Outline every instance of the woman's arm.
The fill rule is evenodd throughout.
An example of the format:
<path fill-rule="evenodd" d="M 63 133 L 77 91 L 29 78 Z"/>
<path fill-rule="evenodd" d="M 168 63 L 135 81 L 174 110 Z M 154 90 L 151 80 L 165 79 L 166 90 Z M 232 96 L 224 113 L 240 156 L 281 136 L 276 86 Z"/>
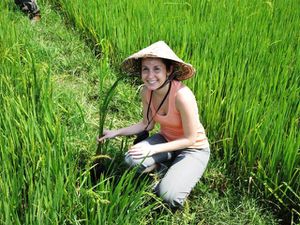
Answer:
<path fill-rule="evenodd" d="M 152 155 L 158 153 L 170 151 L 174 151 L 192 146 L 196 142 L 198 123 L 197 103 L 194 95 L 190 89 L 186 87 L 182 87 L 177 93 L 175 101 L 175 105 L 181 116 L 184 134 L 182 138 L 172 141 L 164 143 L 153 145 L 147 146 L 138 144 L 134 146 L 127 152 L 134 157 L 143 157 Z"/>
<path fill-rule="evenodd" d="M 100 142 L 108 138 L 113 138 L 117 136 L 128 136 L 132 135 L 137 134 L 145 129 L 148 124 L 147 115 L 148 103 L 146 98 L 147 96 L 146 89 L 147 88 L 143 87 L 140 94 L 141 94 L 141 96 L 143 107 L 143 120 L 133 125 L 115 130 L 104 130 L 103 135 L 103 136 L 98 138 L 98 142 L 99 140 Z M 147 128 L 147 130 L 152 130 L 154 126 L 154 122 L 152 121 Z M 149 112 L 149 119 L 150 121 L 152 117 L 151 110 Z"/>

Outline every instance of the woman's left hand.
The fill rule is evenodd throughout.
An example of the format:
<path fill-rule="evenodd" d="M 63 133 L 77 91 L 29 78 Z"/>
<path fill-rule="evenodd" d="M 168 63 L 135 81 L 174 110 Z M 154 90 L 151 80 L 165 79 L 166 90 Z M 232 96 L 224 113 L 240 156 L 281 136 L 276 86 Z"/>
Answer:
<path fill-rule="evenodd" d="M 131 157 L 135 159 L 147 157 L 151 156 L 155 154 L 155 150 L 153 146 L 149 145 L 139 144 L 137 144 L 133 146 L 128 150 L 127 154 L 131 156 Z"/>

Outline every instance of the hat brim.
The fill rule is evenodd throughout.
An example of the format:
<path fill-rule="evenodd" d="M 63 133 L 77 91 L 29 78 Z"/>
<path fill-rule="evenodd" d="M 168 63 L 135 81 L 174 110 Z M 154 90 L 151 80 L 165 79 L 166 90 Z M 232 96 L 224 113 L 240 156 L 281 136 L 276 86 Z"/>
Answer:
<path fill-rule="evenodd" d="M 139 76 L 141 71 L 141 60 L 144 58 L 160 58 L 169 60 L 173 66 L 173 73 L 175 73 L 175 79 L 180 80 L 185 80 L 191 78 L 195 73 L 196 72 L 193 66 L 190 64 L 183 62 L 176 61 L 172 59 L 168 58 L 160 57 L 153 55 L 148 54 L 150 55 L 145 55 L 142 57 L 137 58 L 131 57 L 126 58 L 121 65 L 121 69 L 130 75 Z"/>

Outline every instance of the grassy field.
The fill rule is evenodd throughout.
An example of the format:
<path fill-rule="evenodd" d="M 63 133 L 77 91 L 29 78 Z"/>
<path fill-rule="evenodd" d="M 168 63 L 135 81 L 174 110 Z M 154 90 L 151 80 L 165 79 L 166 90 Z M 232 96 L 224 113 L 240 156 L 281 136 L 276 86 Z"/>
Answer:
<path fill-rule="evenodd" d="M 272 202 L 269 206 L 277 211 L 285 212 L 288 208 L 296 217 L 299 204 L 299 94 L 299 22 L 299 8 L 295 7 L 296 1 L 282 2 L 236 1 L 232 3 L 207 1 L 172 2 L 154 1 L 125 2 L 115 1 L 83 1 L 75 0 L 70 4 L 60 0 L 60 14 L 54 13 L 46 1 L 43 2 L 43 22 L 34 26 L 8 1 L 1 2 L 0 27 L 0 85 L 1 89 L 0 100 L 2 104 L 0 126 L 1 131 L 0 142 L 2 167 L 0 181 L 0 224 L 278 224 L 268 211 L 261 206 L 261 202 Z M 195 91 L 200 107 L 201 117 L 212 143 L 213 160 L 201 183 L 196 187 L 183 211 L 172 213 L 151 193 L 151 179 L 143 178 L 136 180 L 133 172 L 127 171 L 122 162 L 123 154 L 130 139 L 116 139 L 103 147 L 102 152 L 113 158 L 105 164 L 111 165 L 106 177 L 102 176 L 96 186 L 91 185 L 87 171 L 97 147 L 95 140 L 99 127 L 99 103 L 103 102 L 108 89 L 118 77 L 118 65 L 123 58 L 132 52 L 159 39 L 165 39 L 181 57 L 195 65 L 198 72 L 196 78 L 186 83 Z M 137 88 L 128 80 L 120 83 L 110 104 L 105 126 L 120 127 L 137 120 L 140 110 Z M 67 15 L 69 20 L 62 22 L 61 14 Z M 252 193 L 256 200 L 249 197 L 247 193 Z M 94 48 L 95 57 L 90 48 Z"/>
<path fill-rule="evenodd" d="M 212 143 L 213 154 L 218 160 L 222 160 L 229 171 L 244 185 L 264 196 L 280 208 L 299 215 L 299 164 L 300 160 L 299 153 L 300 140 L 299 135 L 299 94 L 300 54 L 299 47 L 300 9 L 297 1 L 214 1 L 133 1 L 98 1 L 88 2 L 77 0 L 70 4 L 66 1 L 60 0 L 61 9 L 75 25 L 98 46 L 103 42 L 109 51 L 111 65 L 116 68 L 125 56 L 155 41 L 163 39 L 173 47 L 179 56 L 195 65 L 198 72 L 195 78 L 186 83 L 195 91 L 198 101 L 202 119 Z M 96 51 L 101 53 L 101 46 Z"/>

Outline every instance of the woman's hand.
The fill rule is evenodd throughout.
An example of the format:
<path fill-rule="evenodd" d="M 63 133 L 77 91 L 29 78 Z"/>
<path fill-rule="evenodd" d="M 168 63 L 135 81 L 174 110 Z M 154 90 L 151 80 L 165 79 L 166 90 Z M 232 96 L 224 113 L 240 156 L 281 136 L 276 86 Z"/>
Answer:
<path fill-rule="evenodd" d="M 100 142 L 105 141 L 103 140 L 113 138 L 117 136 L 118 136 L 118 131 L 116 130 L 105 130 L 104 129 L 103 134 L 102 136 L 97 138 L 97 141 Z"/>
<path fill-rule="evenodd" d="M 155 149 L 156 148 L 151 145 L 146 145 L 141 143 L 137 143 L 139 144 L 134 145 L 130 148 L 126 154 L 127 154 L 133 158 L 134 159 L 143 158 L 151 156 L 155 154 L 156 154 Z"/>

